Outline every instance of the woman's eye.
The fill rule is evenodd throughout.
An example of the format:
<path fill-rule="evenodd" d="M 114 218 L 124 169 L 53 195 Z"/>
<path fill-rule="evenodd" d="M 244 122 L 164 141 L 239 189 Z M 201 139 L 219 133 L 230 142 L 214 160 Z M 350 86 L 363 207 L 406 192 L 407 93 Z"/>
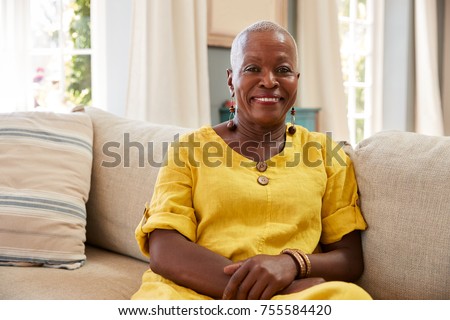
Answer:
<path fill-rule="evenodd" d="M 259 69 L 255 66 L 250 66 L 248 67 L 247 67 L 243 70 L 246 72 L 257 72 Z"/>
<path fill-rule="evenodd" d="M 291 72 L 291 69 L 289 67 L 283 66 L 284 67 L 280 67 L 276 70 L 280 73 L 287 73 Z"/>

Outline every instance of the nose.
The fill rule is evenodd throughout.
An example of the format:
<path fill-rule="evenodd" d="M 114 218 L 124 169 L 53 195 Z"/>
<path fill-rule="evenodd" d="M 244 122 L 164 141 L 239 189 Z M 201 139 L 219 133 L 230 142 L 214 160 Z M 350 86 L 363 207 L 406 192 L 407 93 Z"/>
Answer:
<path fill-rule="evenodd" d="M 270 71 L 266 71 L 261 74 L 260 85 L 261 87 L 268 88 L 273 88 L 279 86 L 279 83 L 277 78 L 274 73 Z"/>

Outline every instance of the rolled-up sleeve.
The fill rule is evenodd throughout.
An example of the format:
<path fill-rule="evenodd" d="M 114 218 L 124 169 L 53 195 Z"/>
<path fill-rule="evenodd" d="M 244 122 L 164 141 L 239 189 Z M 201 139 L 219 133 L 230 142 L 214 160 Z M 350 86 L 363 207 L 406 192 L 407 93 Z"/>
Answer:
<path fill-rule="evenodd" d="M 146 208 L 141 222 L 136 229 L 135 234 L 140 250 L 144 255 L 149 256 L 149 248 L 148 237 L 151 232 L 156 229 L 160 229 L 175 230 L 190 240 L 196 242 L 196 237 L 197 223 L 194 209 L 192 203 L 192 180 L 191 169 L 184 153 L 178 148 L 169 148 L 167 155 L 167 164 L 160 169 L 150 204 L 146 204 Z"/>
<path fill-rule="evenodd" d="M 328 244 L 341 240 L 343 236 L 355 230 L 365 230 L 367 225 L 357 204 L 358 196 L 358 189 L 353 164 L 348 155 L 337 144 L 327 138 L 324 142 L 325 147 L 324 154 L 324 161 L 327 174 L 327 186 L 322 201 L 322 228 L 321 243 Z"/>

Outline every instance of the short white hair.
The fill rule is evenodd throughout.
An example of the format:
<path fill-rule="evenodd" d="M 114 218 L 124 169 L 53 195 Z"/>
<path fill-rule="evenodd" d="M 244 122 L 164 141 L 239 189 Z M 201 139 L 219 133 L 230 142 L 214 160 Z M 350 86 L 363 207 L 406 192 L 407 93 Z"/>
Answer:
<path fill-rule="evenodd" d="M 230 57 L 231 68 L 233 69 L 236 64 L 237 56 L 242 44 L 242 39 L 246 36 L 251 33 L 258 32 L 268 32 L 272 31 L 275 32 L 279 32 L 285 35 L 292 40 L 293 45 L 294 43 L 295 55 L 295 62 L 298 67 L 298 50 L 296 42 L 292 35 L 284 28 L 278 24 L 271 21 L 262 20 L 264 21 L 259 21 L 249 26 L 241 31 L 234 39 L 232 43 Z"/>

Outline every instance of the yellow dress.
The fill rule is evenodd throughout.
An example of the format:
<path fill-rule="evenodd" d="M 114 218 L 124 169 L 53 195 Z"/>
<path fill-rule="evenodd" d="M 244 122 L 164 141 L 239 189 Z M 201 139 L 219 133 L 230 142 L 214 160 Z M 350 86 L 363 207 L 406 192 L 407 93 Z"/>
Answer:
<path fill-rule="evenodd" d="M 194 132 L 183 136 L 169 148 L 166 165 L 161 168 L 155 187 L 154 194 L 141 223 L 136 230 L 136 238 L 142 253 L 148 256 L 148 234 L 155 229 L 174 229 L 192 241 L 234 261 L 238 261 L 260 254 L 278 254 L 284 248 L 297 248 L 309 254 L 318 251 L 319 243 L 328 244 L 338 241 L 346 234 L 354 230 L 365 230 L 366 224 L 357 205 L 357 186 L 351 159 L 330 138 L 321 133 L 311 132 L 298 125 L 295 135 L 286 134 L 286 143 L 283 151 L 266 161 L 267 167 L 263 173 L 257 169 L 257 164 L 231 149 L 210 126 L 205 126 Z M 132 299 L 212 299 L 194 291 L 176 284 L 148 270 L 144 273 L 141 288 L 133 295 Z M 275 296 L 274 299 L 366 299 L 371 298 L 364 290 L 353 284 L 342 282 L 328 282 L 294 294 Z"/>

